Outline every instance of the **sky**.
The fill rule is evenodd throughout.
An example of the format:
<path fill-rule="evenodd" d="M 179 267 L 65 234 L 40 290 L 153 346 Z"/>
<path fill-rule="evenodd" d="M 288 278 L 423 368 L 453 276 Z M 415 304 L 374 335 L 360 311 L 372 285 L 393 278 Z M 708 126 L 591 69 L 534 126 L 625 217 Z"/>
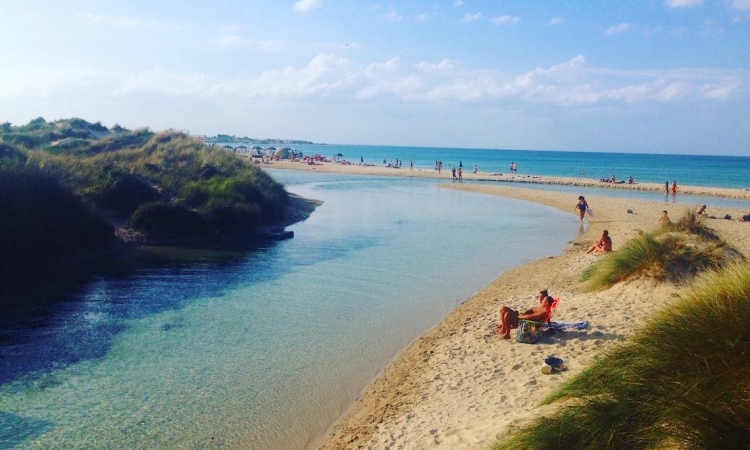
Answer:
<path fill-rule="evenodd" d="M 65 0 L 0 0 L 0 121 L 21 125 L 39 116 L 51 120 L 78 117 L 91 122 L 160 131 L 171 127 L 200 135 L 226 134 L 259 138 L 300 139 L 319 143 L 750 156 L 750 0 L 668 0 L 526 1 L 420 0 L 387 2 L 363 0 L 151 0 L 147 1 Z"/>

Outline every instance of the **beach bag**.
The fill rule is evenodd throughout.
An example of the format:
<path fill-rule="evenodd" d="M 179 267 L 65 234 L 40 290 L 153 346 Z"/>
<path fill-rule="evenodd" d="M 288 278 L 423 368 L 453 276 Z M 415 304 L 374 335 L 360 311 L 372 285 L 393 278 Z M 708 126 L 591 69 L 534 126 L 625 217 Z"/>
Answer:
<path fill-rule="evenodd" d="M 520 343 L 524 343 L 533 344 L 539 341 L 541 338 L 540 328 L 542 324 L 534 322 L 522 320 L 519 323 L 516 334 L 516 341 Z"/>

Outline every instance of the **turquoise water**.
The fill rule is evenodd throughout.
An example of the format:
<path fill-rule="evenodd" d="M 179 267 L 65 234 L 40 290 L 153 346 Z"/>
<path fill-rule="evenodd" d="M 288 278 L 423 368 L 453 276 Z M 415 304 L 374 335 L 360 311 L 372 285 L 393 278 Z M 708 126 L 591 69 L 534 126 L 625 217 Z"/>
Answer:
<path fill-rule="evenodd" d="M 514 200 L 436 188 L 432 181 L 339 176 L 311 173 L 272 171 L 292 192 L 325 201 L 307 221 L 292 226 L 295 238 L 233 253 L 226 257 L 131 267 L 99 273 L 95 278 L 51 292 L 43 307 L 0 323 L 0 448 L 37 449 L 119 449 L 186 448 L 301 449 L 320 436 L 390 359 L 459 304 L 511 267 L 558 252 L 580 231 L 577 217 L 546 207 Z M 532 243 L 517 237 L 534 236 Z M 530 295 L 540 286 L 529 286 Z"/>
<path fill-rule="evenodd" d="M 572 177 L 580 177 L 583 170 L 586 178 L 599 179 L 616 175 L 617 179 L 624 180 L 631 176 L 637 181 L 661 183 L 676 180 L 678 184 L 746 189 L 750 187 L 750 157 L 619 153 L 477 149 L 333 145 L 301 145 L 294 147 L 306 154 L 321 154 L 328 157 L 340 152 L 348 161 L 382 165 L 383 161 L 392 162 L 399 158 L 407 168 L 411 159 L 416 167 L 433 170 L 435 160 L 442 160 L 445 168 L 462 164 L 464 169 L 471 171 L 476 163 L 479 171 L 487 173 L 508 173 L 509 163 L 516 162 L 518 175 L 538 175 Z"/>

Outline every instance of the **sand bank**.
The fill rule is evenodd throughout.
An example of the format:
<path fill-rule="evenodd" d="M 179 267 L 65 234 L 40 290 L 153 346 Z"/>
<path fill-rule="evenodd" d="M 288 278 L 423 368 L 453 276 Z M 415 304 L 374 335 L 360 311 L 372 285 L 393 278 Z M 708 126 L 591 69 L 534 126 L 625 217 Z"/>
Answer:
<path fill-rule="evenodd" d="M 488 173 L 482 172 L 474 173 L 470 170 L 465 170 L 462 175 L 466 181 L 492 181 L 504 184 L 522 183 L 537 184 L 547 184 L 602 188 L 664 192 L 664 185 L 659 183 L 608 183 L 593 179 L 581 177 L 559 177 L 528 175 L 523 174 L 511 175 L 507 173 Z M 272 168 L 302 170 L 308 170 L 329 173 L 341 173 L 361 175 L 393 176 L 442 179 L 450 182 L 452 178 L 450 170 L 442 170 L 440 174 L 436 170 L 418 169 L 409 170 L 409 166 L 396 169 L 383 166 L 367 166 L 355 164 L 339 164 L 331 162 L 321 162 L 311 165 L 300 162 L 291 162 L 287 160 L 273 161 L 269 164 L 259 164 L 259 166 Z M 700 186 L 678 185 L 678 194 L 703 195 L 729 198 L 750 199 L 750 191 L 746 189 L 731 189 Z"/>
<path fill-rule="evenodd" d="M 556 387 L 578 373 L 598 355 L 632 333 L 654 310 L 670 302 L 683 288 L 640 281 L 618 285 L 604 292 L 583 293 L 579 274 L 599 257 L 585 254 L 585 249 L 607 228 L 616 249 L 641 231 L 650 231 L 656 227 L 662 210 L 666 209 L 673 218 L 685 212 L 686 206 L 635 200 L 586 196 L 597 216 L 588 219 L 565 252 L 506 271 L 483 290 L 466 301 L 402 352 L 366 389 L 320 444 L 322 449 L 472 449 L 488 447 L 511 428 L 538 414 L 540 401 Z M 590 321 L 590 326 L 587 330 L 562 332 L 542 343 L 531 345 L 500 339 L 496 332 L 498 309 L 502 304 L 522 310 L 535 304 L 534 297 L 541 288 L 548 288 L 551 295 L 562 298 L 554 316 L 557 321 Z M 486 185 L 447 183 L 443 187 L 532 201 L 570 212 L 573 224 L 580 220 L 574 210 L 577 198 L 572 194 L 518 188 L 508 184 Z M 750 255 L 749 224 L 734 220 L 708 219 L 708 224 L 745 255 Z M 337 165 L 304 166 L 298 163 L 274 163 L 274 167 L 344 173 L 379 175 L 400 175 L 409 170 Z M 540 370 L 543 360 L 548 354 L 564 358 L 568 371 L 545 376 Z M 740 210 L 712 208 L 709 213 L 718 217 L 728 214 L 737 217 Z M 699 188 L 706 193 L 713 188 Z M 414 176 L 436 176 L 431 173 Z"/>

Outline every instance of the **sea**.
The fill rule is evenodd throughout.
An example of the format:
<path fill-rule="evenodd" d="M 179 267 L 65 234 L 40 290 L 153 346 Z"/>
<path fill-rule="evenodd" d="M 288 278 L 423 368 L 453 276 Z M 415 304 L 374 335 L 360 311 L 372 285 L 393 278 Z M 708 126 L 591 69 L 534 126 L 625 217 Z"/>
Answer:
<path fill-rule="evenodd" d="M 53 282 L 35 284 L 12 294 L 15 304 L 30 303 L 35 306 L 8 308 L 0 318 L 0 449 L 306 449 L 312 447 L 365 387 L 400 351 L 504 271 L 533 260 L 561 253 L 569 241 L 584 231 L 575 214 L 519 200 L 437 188 L 437 180 L 328 174 L 270 169 L 269 173 L 295 194 L 324 201 L 308 219 L 287 228 L 295 232 L 294 239 L 217 248 L 146 248 L 140 258 L 76 274 L 72 266 Z M 745 188 L 749 158 L 516 151 L 347 146 L 308 146 L 298 150 L 374 163 L 398 159 L 429 169 L 436 161 L 500 173 L 513 161 L 521 174 L 572 176 L 568 172 L 630 176 L 643 181 L 676 180 L 685 184 Z M 735 206 L 750 210 L 750 202 L 644 192 L 547 186 L 529 187 L 570 191 L 573 205 L 578 195 L 625 195 L 665 202 Z M 529 299 L 543 286 L 529 286 Z"/>

